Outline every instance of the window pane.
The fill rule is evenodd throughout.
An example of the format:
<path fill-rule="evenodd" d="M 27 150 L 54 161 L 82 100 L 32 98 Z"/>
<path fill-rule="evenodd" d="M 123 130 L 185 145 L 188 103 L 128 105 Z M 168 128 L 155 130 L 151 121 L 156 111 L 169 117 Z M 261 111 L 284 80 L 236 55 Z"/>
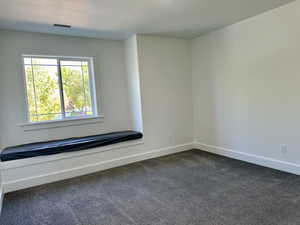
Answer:
<path fill-rule="evenodd" d="M 32 117 L 30 116 L 36 114 L 35 96 L 34 87 L 34 80 L 32 71 L 32 67 L 30 66 L 25 66 L 26 79 L 27 91 L 27 95 L 28 109 L 31 121 L 37 121 L 37 119 L 36 117 Z"/>
<path fill-rule="evenodd" d="M 92 103 L 90 89 L 90 84 L 88 66 L 84 65 L 80 62 L 80 66 L 76 65 L 69 65 L 73 63 L 70 61 L 61 61 L 62 83 L 63 81 L 64 99 L 66 117 L 76 117 L 80 116 L 93 115 Z"/>
<path fill-rule="evenodd" d="M 59 119 L 62 117 L 61 111 L 60 98 L 58 79 L 58 75 L 57 66 L 27 65 L 25 67 L 27 93 L 29 117 L 30 121 L 34 122 L 39 121 L 43 121 Z"/>
<path fill-rule="evenodd" d="M 81 66 L 82 62 L 80 61 L 68 61 L 64 60 L 60 62 L 62 66 Z"/>
<path fill-rule="evenodd" d="M 53 58 L 32 58 L 32 64 L 45 65 L 52 65 L 56 66 L 57 64 L 57 59 Z"/>
<path fill-rule="evenodd" d="M 89 61 L 85 59 L 79 60 L 75 59 L 67 60 L 60 60 L 60 64 L 61 68 L 59 68 L 59 58 L 32 57 L 28 56 L 23 58 L 24 62 L 24 66 L 27 92 L 28 112 L 30 122 L 47 121 L 75 117 L 90 116 L 94 115 L 90 84 Z M 60 83 L 60 76 L 61 74 L 62 90 Z M 63 100 L 61 100 L 61 96 L 65 96 Z M 61 108 L 63 104 L 65 108 Z"/>
<path fill-rule="evenodd" d="M 31 65 L 31 58 L 24 58 L 24 64 L 27 65 Z"/>
<path fill-rule="evenodd" d="M 82 65 L 82 67 L 83 77 L 85 90 L 86 102 L 87 105 L 91 107 L 87 111 L 87 113 L 90 109 L 91 112 L 92 110 L 92 99 L 91 95 L 90 80 L 89 69 L 88 65 Z"/>

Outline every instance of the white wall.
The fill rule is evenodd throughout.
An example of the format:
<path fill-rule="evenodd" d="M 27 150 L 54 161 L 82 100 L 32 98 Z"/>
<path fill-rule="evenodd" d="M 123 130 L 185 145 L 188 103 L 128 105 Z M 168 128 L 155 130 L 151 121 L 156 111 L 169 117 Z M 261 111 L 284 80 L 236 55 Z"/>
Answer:
<path fill-rule="evenodd" d="M 113 130 L 120 130 L 132 127 L 131 121 L 132 113 L 128 104 L 136 94 L 140 94 L 142 99 L 141 103 L 144 117 L 145 137 L 153 147 L 161 147 L 188 142 L 192 140 L 191 120 L 192 114 L 190 63 L 190 48 L 189 41 L 173 38 L 167 38 L 151 36 L 137 36 L 125 42 L 119 41 L 102 40 L 30 33 L 6 31 L 2 30 L 0 35 L 1 51 L 2 58 L 0 62 L 1 102 L 2 141 L 4 146 L 13 145 L 42 140 L 48 140 L 73 136 L 85 135 Z M 100 110 L 105 114 L 103 123 L 97 123 L 75 127 L 45 129 L 34 131 L 24 131 L 20 124 L 24 123 L 24 113 L 26 109 L 24 102 L 24 88 L 22 80 L 21 54 L 33 51 L 45 54 L 80 56 L 95 56 L 95 64 L 96 86 Z M 127 83 L 127 74 L 134 74 L 140 87 L 140 93 L 131 93 L 133 86 Z M 134 66 L 129 69 L 125 64 Z M 130 99 L 127 93 L 131 94 Z"/>
<path fill-rule="evenodd" d="M 0 217 L 1 215 L 1 214 L 3 202 L 4 193 L 2 179 L 2 174 L 0 169 Z"/>
<path fill-rule="evenodd" d="M 197 141 L 206 144 L 240 152 L 299 165 L 300 161 L 300 145 L 299 141 L 300 125 L 299 117 L 300 113 L 300 78 L 299 74 L 300 68 L 300 29 L 299 25 L 300 17 L 300 1 L 295 2 L 209 34 L 200 37 L 192 41 L 192 65 L 194 108 L 194 134 Z M 284 144 L 288 146 L 288 152 L 283 154 L 280 147 Z"/>
<path fill-rule="evenodd" d="M 192 112 L 191 67 L 190 42 L 186 40 L 153 36 L 138 35 L 137 40 L 140 78 L 141 86 L 141 92 L 143 115 L 145 139 L 153 148 L 159 143 L 165 146 L 187 143 L 192 141 Z"/>
<path fill-rule="evenodd" d="M 0 71 L 1 93 L 0 97 L 1 107 L 0 123 L 2 123 L 1 130 L 3 147 L 7 146 L 39 141 L 64 138 L 76 136 L 84 136 L 117 130 L 123 130 L 131 128 L 129 117 L 128 98 L 123 43 L 119 41 L 102 40 L 85 38 L 77 38 L 62 36 L 49 35 L 34 33 L 16 32 L 0 30 L 0 40 L 1 46 L 0 53 L 1 57 L 0 64 Z M 99 111 L 105 115 L 103 121 L 96 120 L 90 121 L 92 124 L 77 126 L 29 131 L 23 131 L 26 128 L 19 126 L 25 122 L 25 112 L 26 108 L 22 75 L 21 55 L 26 53 L 47 54 L 73 56 L 94 56 L 96 86 L 97 90 Z"/>
<path fill-rule="evenodd" d="M 300 110 L 298 103 L 300 77 L 298 73 L 300 62 L 300 31 L 298 27 L 300 2 L 296 2 L 190 41 L 172 38 L 138 35 L 126 41 L 115 41 L 80 38 L 7 31 L 0 31 L 0 128 L 3 146 L 29 142 L 98 133 L 129 128 L 135 128 L 144 132 L 144 139 L 140 141 L 73 153 L 7 162 L 1 165 L 5 192 L 84 174 L 140 160 L 190 149 L 195 139 L 199 143 L 196 147 L 227 151 L 229 156 L 236 157 L 238 151 L 240 158 L 261 164 L 289 171 L 284 165 L 297 167 L 296 173 L 300 173 L 300 160 L 298 136 L 300 129 L 298 117 Z M 24 104 L 23 87 L 21 73 L 20 55 L 27 49 L 53 54 L 95 56 L 97 86 L 101 109 L 105 116 L 103 122 L 73 127 L 24 132 L 19 125 L 23 121 Z M 279 148 L 284 144 L 288 146 L 288 152 L 283 154 Z M 281 168 L 274 164 L 285 163 Z"/>
<path fill-rule="evenodd" d="M 6 116 L 2 118 L 5 126 L 0 130 L 5 132 L 2 140 L 6 145 L 41 139 L 48 139 L 63 138 L 68 128 L 73 131 L 67 135 L 74 135 L 74 127 L 35 131 L 30 133 L 22 131 L 18 125 L 21 121 L 22 113 L 22 98 L 23 88 L 21 78 L 21 68 L 18 59 L 21 49 L 27 46 L 48 49 L 56 48 L 62 55 L 65 50 L 70 54 L 97 54 L 97 61 L 96 76 L 102 76 L 98 80 L 101 91 L 102 108 L 105 117 L 103 123 L 97 124 L 78 126 L 78 131 L 82 135 L 100 131 L 104 128 L 111 129 L 136 128 L 135 124 L 129 119 L 134 117 L 130 102 L 142 113 L 142 126 L 144 133 L 143 140 L 71 153 L 25 159 L 2 163 L 4 188 L 5 192 L 76 176 L 140 160 L 190 149 L 193 147 L 192 122 L 192 103 L 190 55 L 190 46 L 189 41 L 177 39 L 146 36 L 138 36 L 126 41 L 113 41 L 79 38 L 62 37 L 57 36 L 5 31 L 1 31 L 0 40 L 5 46 L 0 52 L 4 59 L 0 64 L 0 82 L 4 84 L 4 95 L 0 97 L 5 103 L 5 108 L 0 107 Z M 136 62 L 139 62 L 139 76 L 141 104 L 134 104 L 138 101 L 135 94 L 129 90 L 133 84 L 127 83 L 126 77 L 137 77 Z M 125 56 L 133 57 L 128 60 Z"/>
<path fill-rule="evenodd" d="M 2 208 L 4 193 L 3 187 L 2 174 L 2 163 L 0 160 L 0 217 L 1 215 Z M 3 134 L 2 126 L 2 120 L 0 119 L 0 152 L 2 148 L 2 138 L 1 138 Z M 0 97 L 0 117 L 1 119 L 2 117 L 2 112 L 1 108 L 3 107 L 2 98 Z M 2 91 L 3 91 L 2 83 L 0 80 L 0 95 L 1 97 L 3 95 Z M 0 61 L 2 61 L 4 56 L 5 55 L 0 54 Z M 2 49 L 2 44 L 0 41 L 0 49 Z"/>
<path fill-rule="evenodd" d="M 143 132 L 142 106 L 141 97 L 140 81 L 139 62 L 137 46 L 137 37 L 135 34 L 134 36 L 125 41 L 124 46 L 125 44 L 125 55 L 126 65 L 127 81 L 129 97 L 129 106 L 131 119 L 131 123 L 133 127 L 134 130 Z"/>
<path fill-rule="evenodd" d="M 143 130 L 144 139 L 130 144 L 121 144 L 114 147 L 98 148 L 81 152 L 7 162 L 2 164 L 4 188 L 8 191 L 88 173 L 148 158 L 190 149 L 194 140 L 199 143 L 195 147 L 215 149 L 230 152 L 226 155 L 300 174 L 300 160 L 298 136 L 300 129 L 298 117 L 300 110 L 298 103 L 300 77 L 298 73 L 300 62 L 300 31 L 298 27 L 300 2 L 293 3 L 190 41 L 180 39 L 152 36 L 138 35 L 126 41 L 113 41 L 6 31 L 0 31 L 0 106 L 0 129 L 4 146 L 35 141 L 85 135 L 129 128 Z M 23 118 L 23 87 L 21 75 L 20 55 L 27 49 L 38 51 L 42 53 L 95 56 L 97 85 L 101 109 L 105 116 L 103 122 L 78 126 L 78 130 L 71 127 L 25 132 L 19 126 Z M 281 153 L 280 145 L 287 145 L 288 149 L 287 153 Z M 289 166 L 295 166 L 295 171 L 291 171 Z"/>

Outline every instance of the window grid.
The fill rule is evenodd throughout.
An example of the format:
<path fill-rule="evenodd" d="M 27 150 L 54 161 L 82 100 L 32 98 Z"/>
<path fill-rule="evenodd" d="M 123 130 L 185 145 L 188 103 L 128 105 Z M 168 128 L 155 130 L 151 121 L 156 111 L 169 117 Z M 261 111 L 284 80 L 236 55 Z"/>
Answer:
<path fill-rule="evenodd" d="M 61 68 L 60 59 L 58 59 L 58 80 L 59 82 L 60 96 L 61 107 L 62 115 L 63 120 L 65 117 L 65 108 L 64 97 L 63 84 L 62 79 Z"/>
<path fill-rule="evenodd" d="M 53 57 L 33 56 L 25 56 L 24 54 L 23 59 L 24 66 L 26 85 L 27 90 L 28 88 L 27 81 L 28 77 L 27 76 L 25 67 L 30 65 L 32 76 L 33 93 L 34 105 L 34 113 L 30 113 L 29 102 L 28 90 L 27 91 L 27 103 L 28 121 L 33 122 L 50 121 L 48 120 L 40 120 L 39 117 L 46 115 L 59 115 L 62 117 L 53 119 L 56 120 L 63 120 L 67 118 L 81 118 L 93 116 L 97 115 L 96 104 L 96 100 L 95 95 L 93 74 L 91 74 L 92 59 L 82 58 Z M 34 66 L 49 67 L 56 67 L 57 69 L 58 86 L 60 98 L 60 108 L 61 112 L 38 113 L 38 105 L 37 103 L 38 97 L 36 89 L 35 75 Z M 64 91 L 64 85 L 62 75 L 62 67 L 80 67 L 80 71 L 82 86 L 82 90 L 84 97 L 82 108 L 83 110 L 66 111 Z M 56 59 L 56 64 L 38 63 L 34 63 L 34 59 Z M 70 62 L 79 62 L 81 65 L 61 64 L 61 61 Z M 87 66 L 87 72 L 88 80 L 86 81 L 84 75 L 83 66 Z M 87 89 L 89 93 L 90 102 L 88 102 L 88 98 L 86 95 Z M 88 86 L 87 88 L 84 82 L 88 82 Z M 28 63 L 28 59 L 30 59 L 30 64 Z"/>

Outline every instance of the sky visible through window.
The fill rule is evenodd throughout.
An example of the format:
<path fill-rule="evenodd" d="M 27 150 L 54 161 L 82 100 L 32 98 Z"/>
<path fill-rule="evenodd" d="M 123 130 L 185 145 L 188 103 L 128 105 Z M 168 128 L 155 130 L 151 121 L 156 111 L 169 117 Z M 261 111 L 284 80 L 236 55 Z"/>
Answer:
<path fill-rule="evenodd" d="M 70 60 L 57 58 L 46 58 L 24 57 L 24 65 L 26 80 L 27 97 L 29 122 L 35 122 L 57 120 L 68 118 L 72 118 L 90 116 L 94 115 L 89 70 L 89 61 L 77 59 Z"/>

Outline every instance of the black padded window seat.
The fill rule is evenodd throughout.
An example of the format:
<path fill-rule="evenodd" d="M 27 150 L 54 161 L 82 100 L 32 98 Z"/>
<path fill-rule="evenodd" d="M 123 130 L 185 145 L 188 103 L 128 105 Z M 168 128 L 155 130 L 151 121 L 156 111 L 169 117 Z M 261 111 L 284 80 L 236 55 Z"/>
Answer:
<path fill-rule="evenodd" d="M 42 156 L 70 152 L 79 151 L 97 147 L 105 146 L 122 142 L 140 139 L 144 136 L 142 133 L 134 131 L 122 131 L 118 132 L 114 132 L 105 134 L 83 137 L 71 138 L 67 139 L 44 142 L 34 143 L 16 146 L 6 148 L 1 152 L 0 156 L 1 162 L 40 156 Z"/>

